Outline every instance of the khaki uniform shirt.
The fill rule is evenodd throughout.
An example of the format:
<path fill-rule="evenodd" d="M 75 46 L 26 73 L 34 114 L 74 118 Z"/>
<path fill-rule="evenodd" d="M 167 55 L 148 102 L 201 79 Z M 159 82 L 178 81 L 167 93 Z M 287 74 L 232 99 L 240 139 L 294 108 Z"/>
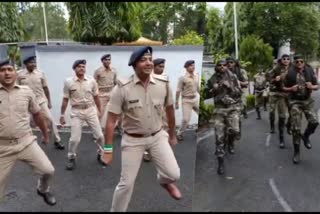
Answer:
<path fill-rule="evenodd" d="M 30 87 L 34 93 L 36 97 L 36 100 L 38 104 L 42 104 L 43 102 L 47 102 L 47 98 L 46 97 L 43 89 L 44 87 L 48 87 L 47 80 L 44 73 L 36 69 L 34 71 L 30 72 L 26 69 L 25 69 L 18 71 L 17 82 L 20 85 L 26 85 Z"/>
<path fill-rule="evenodd" d="M 183 76 L 179 78 L 178 82 L 177 91 L 179 91 L 182 93 L 182 97 L 189 96 L 196 96 L 199 91 L 199 80 L 198 76 L 194 74 L 189 74 L 187 71 L 186 74 Z"/>
<path fill-rule="evenodd" d="M 167 81 L 164 76 L 153 74 L 150 75 L 150 81 L 146 89 L 145 89 L 136 74 L 135 74 L 125 81 L 118 81 L 117 85 L 112 92 L 110 100 L 108 104 L 108 111 L 117 114 L 123 114 L 123 128 L 125 132 L 132 134 L 150 134 L 160 130 L 163 125 L 163 112 L 165 107 L 168 106 L 173 105 L 172 91 Z"/>
<path fill-rule="evenodd" d="M 101 66 L 101 67 L 94 71 L 94 78 L 97 82 L 99 90 L 99 96 L 110 96 L 110 93 L 114 87 L 117 83 L 116 81 L 117 77 L 116 70 L 115 68 L 111 68 L 111 70 L 107 70 L 104 66 Z"/>
<path fill-rule="evenodd" d="M 81 83 L 77 76 L 65 79 L 64 86 L 63 93 L 64 93 L 63 97 L 66 98 L 70 99 L 70 102 L 71 106 L 79 106 L 84 105 L 91 106 L 95 105 L 94 99 L 93 97 L 98 95 L 98 87 L 97 83 L 93 78 L 89 76 L 85 76 L 83 81 Z"/>
<path fill-rule="evenodd" d="M 7 141 L 11 138 L 21 138 L 27 136 L 32 136 L 32 130 L 30 126 L 30 113 L 34 114 L 40 111 L 40 107 L 37 103 L 35 96 L 32 90 L 27 86 L 15 85 L 14 88 L 9 91 L 0 84 L 0 147 L 7 139 Z M 33 143 L 29 141 L 30 142 L 21 142 L 26 144 L 28 143 Z"/>

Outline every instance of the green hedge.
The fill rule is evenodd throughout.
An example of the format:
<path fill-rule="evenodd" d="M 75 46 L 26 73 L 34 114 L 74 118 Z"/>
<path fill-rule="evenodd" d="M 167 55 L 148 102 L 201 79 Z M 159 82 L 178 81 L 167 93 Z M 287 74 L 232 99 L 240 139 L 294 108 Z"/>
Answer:
<path fill-rule="evenodd" d="M 247 98 L 247 109 L 253 109 L 255 106 L 255 95 L 249 95 L 245 98 Z"/>

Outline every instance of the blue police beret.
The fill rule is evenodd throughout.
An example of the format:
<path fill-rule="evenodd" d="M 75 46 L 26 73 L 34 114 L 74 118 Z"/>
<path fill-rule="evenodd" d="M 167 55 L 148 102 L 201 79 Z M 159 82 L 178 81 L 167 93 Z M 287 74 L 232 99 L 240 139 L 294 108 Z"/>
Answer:
<path fill-rule="evenodd" d="M 193 60 L 189 60 L 185 62 L 184 67 L 185 68 L 186 68 L 191 65 L 195 63 L 195 61 Z"/>
<path fill-rule="evenodd" d="M 301 54 L 297 54 L 294 56 L 294 60 L 300 59 L 304 59 L 302 55 Z"/>
<path fill-rule="evenodd" d="M 154 65 L 158 65 L 164 63 L 165 63 L 165 59 L 161 58 L 156 58 L 158 59 L 153 60 Z"/>
<path fill-rule="evenodd" d="M 76 60 L 73 64 L 72 68 L 74 69 L 80 64 L 86 64 L 86 60 L 84 59 L 79 59 L 81 60 Z"/>
<path fill-rule="evenodd" d="M 111 55 L 110 54 L 106 54 L 101 57 L 101 61 L 102 61 L 107 58 L 111 57 Z"/>
<path fill-rule="evenodd" d="M 131 56 L 129 60 L 129 61 L 128 65 L 131 66 L 135 65 L 135 64 L 145 53 L 149 53 L 152 54 L 152 47 L 148 46 L 144 46 L 146 47 L 143 47 L 134 51 Z"/>
<path fill-rule="evenodd" d="M 26 64 L 32 60 L 35 60 L 36 58 L 36 56 L 32 55 L 34 56 L 29 56 L 25 58 L 24 57 L 23 63 Z"/>
<path fill-rule="evenodd" d="M 0 67 L 4 66 L 5 65 L 10 65 L 14 66 L 13 62 L 8 58 L 6 59 L 4 59 L 0 60 Z"/>

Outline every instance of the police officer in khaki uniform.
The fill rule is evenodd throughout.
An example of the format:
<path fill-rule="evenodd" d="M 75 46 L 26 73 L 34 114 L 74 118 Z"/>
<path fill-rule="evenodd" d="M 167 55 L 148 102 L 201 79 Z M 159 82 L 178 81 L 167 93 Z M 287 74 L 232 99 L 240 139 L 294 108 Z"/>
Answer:
<path fill-rule="evenodd" d="M 153 73 L 159 75 L 164 75 L 167 79 L 168 77 L 162 72 L 164 72 L 165 64 L 165 59 L 161 58 L 156 58 L 158 59 L 153 60 L 154 68 Z M 164 110 L 163 117 L 163 128 L 166 130 L 168 130 L 168 125 L 166 116 L 166 112 Z M 148 151 L 145 151 L 143 159 L 147 162 L 151 160 L 151 157 Z"/>
<path fill-rule="evenodd" d="M 110 98 L 110 94 L 116 83 L 117 76 L 115 68 L 111 67 L 111 56 L 110 54 L 106 54 L 101 57 L 102 66 L 95 70 L 94 74 L 94 78 L 97 82 L 99 90 L 99 96 L 101 107 L 101 112 L 102 116 L 100 120 L 100 123 L 103 128 L 105 127 L 106 117 L 105 111 L 106 109 L 107 104 Z"/>
<path fill-rule="evenodd" d="M 54 122 L 54 120 L 50 110 L 52 106 L 51 103 L 50 94 L 46 78 L 44 73 L 40 71 L 36 68 L 36 56 L 31 56 L 24 59 L 23 63 L 25 64 L 26 68 L 18 72 L 18 76 L 17 80 L 18 84 L 22 85 L 26 85 L 30 87 L 34 93 L 36 97 L 37 102 L 41 108 L 44 114 L 47 119 L 51 123 L 51 127 L 54 135 L 55 141 L 55 148 L 62 150 L 64 149 L 64 146 L 59 135 L 58 129 Z"/>
<path fill-rule="evenodd" d="M 65 79 L 67 80 L 64 83 L 63 95 L 63 99 L 61 108 L 61 112 L 60 123 L 65 126 L 65 117 L 64 115 L 70 98 L 71 109 L 70 113 L 71 123 L 71 135 L 69 143 L 68 154 L 68 162 L 66 168 L 69 170 L 73 170 L 75 167 L 75 160 L 78 146 L 81 140 L 82 130 L 83 123 L 85 122 L 92 128 L 94 137 L 101 148 L 104 146 L 104 139 L 99 120 L 101 116 L 101 110 L 100 101 L 98 95 L 98 86 L 96 82 L 93 77 L 87 76 L 85 75 L 86 69 L 86 60 L 76 60 L 72 67 L 75 71 L 76 76 Z M 101 152 L 99 149 L 97 156 L 98 160 L 102 165 L 101 156 Z"/>
<path fill-rule="evenodd" d="M 7 59 L 0 61 L 0 146 L 0 200 L 4 198 L 6 185 L 9 176 L 17 160 L 18 161 L 23 161 L 32 167 L 35 172 L 41 176 L 38 182 L 37 193 L 44 198 L 45 202 L 50 205 L 56 205 L 56 200 L 52 193 L 49 192 L 49 184 L 54 172 L 54 167 L 44 152 L 39 146 L 30 126 L 30 113 L 32 114 L 35 122 L 40 128 L 44 137 L 44 143 L 48 145 L 49 139 L 47 127 L 44 115 L 43 115 L 33 92 L 28 86 L 16 85 L 17 73 L 11 61 Z"/>
<path fill-rule="evenodd" d="M 120 81 L 113 91 L 108 106 L 108 114 L 105 134 L 106 138 L 106 149 L 109 154 L 105 159 L 108 164 L 112 161 L 112 148 L 114 128 L 117 118 L 122 112 L 123 116 L 123 125 L 124 133 L 121 144 L 122 160 L 121 176 L 120 181 L 115 190 L 112 203 L 111 211 L 126 211 L 131 198 L 135 182 L 142 160 L 144 151 L 148 150 L 157 169 L 158 174 L 158 178 L 162 187 L 166 189 L 172 197 L 178 200 L 181 198 L 181 194 L 174 182 L 180 179 L 180 169 L 170 144 L 173 146 L 177 144 L 175 132 L 175 121 L 172 94 L 168 81 L 163 76 L 152 74 L 153 67 L 151 47 L 143 47 L 133 52 L 129 61 L 129 66 L 134 66 L 135 74 L 125 81 Z M 162 129 L 163 124 L 162 115 L 165 107 L 169 125 L 169 133 Z"/>
<path fill-rule="evenodd" d="M 186 61 L 184 66 L 186 70 L 186 71 L 185 75 L 179 78 L 176 94 L 176 104 L 175 102 L 176 109 L 179 109 L 179 104 L 180 92 L 182 95 L 182 107 L 183 117 L 180 130 L 179 129 L 178 136 L 178 140 L 183 140 L 183 133 L 186 129 L 189 123 L 191 118 L 192 110 L 194 110 L 198 115 L 199 113 L 199 100 L 197 96 L 198 93 L 199 95 L 199 79 L 195 73 L 194 74 L 195 69 L 194 60 L 189 60 L 187 61 Z"/>

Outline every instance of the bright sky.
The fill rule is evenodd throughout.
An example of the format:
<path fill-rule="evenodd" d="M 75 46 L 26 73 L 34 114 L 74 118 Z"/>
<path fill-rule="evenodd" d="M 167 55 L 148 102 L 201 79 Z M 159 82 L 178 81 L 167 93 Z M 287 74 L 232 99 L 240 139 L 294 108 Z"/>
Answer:
<path fill-rule="evenodd" d="M 209 6 L 218 8 L 222 11 L 224 11 L 224 6 L 225 6 L 227 2 L 207 2 L 208 7 Z"/>

